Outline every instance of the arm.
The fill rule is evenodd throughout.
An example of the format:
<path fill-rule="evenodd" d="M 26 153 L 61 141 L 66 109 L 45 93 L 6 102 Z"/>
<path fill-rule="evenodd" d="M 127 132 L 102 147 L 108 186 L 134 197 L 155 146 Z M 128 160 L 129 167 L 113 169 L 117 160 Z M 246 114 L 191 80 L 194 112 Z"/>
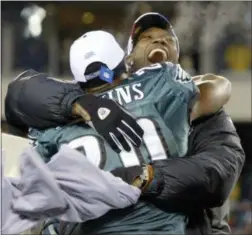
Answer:
<path fill-rule="evenodd" d="M 192 111 L 191 118 L 193 120 L 201 116 L 212 114 L 216 112 L 227 103 L 227 102 L 230 98 L 232 89 L 231 84 L 227 79 L 221 76 L 219 76 L 211 74 L 205 74 L 207 75 L 202 75 L 193 77 L 193 79 L 200 91 L 199 99 L 196 102 L 194 106 Z"/>
<path fill-rule="evenodd" d="M 89 94 L 84 94 L 84 92 L 78 83 L 64 81 L 49 77 L 45 74 L 39 73 L 33 70 L 28 70 L 20 75 L 13 81 L 9 84 L 5 102 L 5 113 L 8 124 L 24 129 L 23 131 L 27 132 L 28 127 L 40 129 L 44 129 L 61 125 L 67 124 L 71 121 L 80 117 L 89 123 L 111 146 L 115 151 L 120 152 L 122 148 L 129 152 L 131 148 L 122 132 L 129 136 L 129 140 L 134 146 L 139 147 L 141 143 L 141 139 L 143 135 L 143 131 L 134 118 L 119 105 L 111 99 L 107 99 Z M 99 110 L 103 110 L 105 108 L 110 111 L 105 118 L 101 119 Z M 117 142 L 113 139 L 111 133 L 117 138 Z"/>
<path fill-rule="evenodd" d="M 5 100 L 5 113 L 8 124 L 24 129 L 31 127 L 39 129 L 45 129 L 51 127 L 55 127 L 61 124 L 65 124 L 72 120 L 72 103 L 83 94 L 83 92 L 79 85 L 75 83 L 62 81 L 57 79 L 51 78 L 46 74 L 40 73 L 33 70 L 27 70 L 21 74 L 9 84 L 7 94 Z"/>
<path fill-rule="evenodd" d="M 221 110 L 212 116 L 202 118 L 194 121 L 193 125 L 194 129 L 189 138 L 189 149 L 187 157 L 159 161 L 155 161 L 152 166 L 153 173 L 154 177 L 148 178 L 149 183 L 141 195 L 155 202 L 161 202 L 163 207 L 166 206 L 170 209 L 186 211 L 187 210 L 193 210 L 196 208 L 206 208 L 217 207 L 223 204 L 228 197 L 241 172 L 245 159 L 245 155 L 238 136 L 231 120 L 227 114 Z M 112 172 L 113 174 L 120 177 L 129 183 L 128 176 L 132 176 L 132 170 L 129 168 L 120 168 Z"/>
<path fill-rule="evenodd" d="M 161 161 L 154 164 L 154 169 L 158 173 L 158 177 L 164 178 L 164 188 L 157 198 L 160 200 L 166 200 L 166 203 L 180 207 L 181 204 L 183 211 L 186 208 L 202 207 L 206 208 L 215 207 L 222 205 L 229 195 L 241 171 L 245 159 L 245 155 L 240 143 L 240 140 L 230 119 L 225 112 L 222 110 L 205 120 L 198 120 L 198 123 L 195 122 L 195 128 L 189 139 L 191 147 L 186 158 L 173 159 L 168 161 Z"/>

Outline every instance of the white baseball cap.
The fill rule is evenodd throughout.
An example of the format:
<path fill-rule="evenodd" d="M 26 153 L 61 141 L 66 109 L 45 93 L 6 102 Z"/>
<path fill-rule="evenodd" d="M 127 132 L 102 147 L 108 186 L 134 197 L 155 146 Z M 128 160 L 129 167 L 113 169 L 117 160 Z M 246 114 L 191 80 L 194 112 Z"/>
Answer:
<path fill-rule="evenodd" d="M 73 75 L 75 80 L 79 82 L 86 82 L 91 79 L 100 76 L 101 79 L 106 81 L 106 79 L 111 80 L 113 75 L 114 75 L 113 70 L 121 63 L 124 58 L 124 51 L 117 42 L 113 35 L 105 31 L 98 30 L 100 31 L 92 31 L 85 34 L 73 42 L 70 48 L 70 63 L 71 71 Z M 85 75 L 86 70 L 88 66 L 95 62 L 100 62 L 108 67 L 101 69 L 101 70 L 89 75 Z"/>

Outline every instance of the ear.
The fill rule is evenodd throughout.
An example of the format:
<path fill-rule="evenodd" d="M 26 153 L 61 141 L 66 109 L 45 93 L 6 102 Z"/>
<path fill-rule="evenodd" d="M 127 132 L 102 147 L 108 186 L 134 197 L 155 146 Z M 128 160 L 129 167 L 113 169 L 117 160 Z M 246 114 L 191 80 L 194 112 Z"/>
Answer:
<path fill-rule="evenodd" d="M 125 57 L 125 63 L 127 71 L 128 72 L 129 72 L 131 67 L 132 67 L 133 63 L 133 60 L 132 55 L 129 55 Z"/>

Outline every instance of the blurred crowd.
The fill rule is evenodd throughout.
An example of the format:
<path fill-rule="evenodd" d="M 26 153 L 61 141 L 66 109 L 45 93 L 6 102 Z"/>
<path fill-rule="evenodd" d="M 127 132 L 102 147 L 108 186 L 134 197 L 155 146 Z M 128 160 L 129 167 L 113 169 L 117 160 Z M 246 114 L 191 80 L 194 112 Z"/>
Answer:
<path fill-rule="evenodd" d="M 231 213 L 230 216 L 230 223 L 232 230 L 234 234 L 251 234 L 252 230 L 252 191 L 251 187 L 252 177 L 251 168 L 250 171 L 241 176 L 239 182 L 235 187 L 230 198 Z"/>
<path fill-rule="evenodd" d="M 11 4 L 4 1 L 2 8 L 3 29 L 5 33 L 6 40 L 2 40 L 5 50 L 8 50 L 8 45 L 14 53 L 15 57 L 11 59 L 11 69 L 16 70 L 29 67 L 38 70 L 47 70 L 51 72 L 55 75 L 62 76 L 69 75 L 69 63 L 68 58 L 69 48 L 73 40 L 80 36 L 87 31 L 101 29 L 107 30 L 113 33 L 122 46 L 126 47 L 130 26 L 135 18 L 141 14 L 150 11 L 158 11 L 167 16 L 173 24 L 180 42 L 181 51 L 180 62 L 190 73 L 210 71 L 217 73 L 230 70 L 239 72 L 244 71 L 251 70 L 251 32 L 251 2 L 165 2 L 161 1 L 159 2 L 113 2 L 113 4 L 108 4 L 108 2 L 77 2 L 73 3 L 67 2 L 54 2 L 56 3 L 40 2 L 19 3 Z"/>
<path fill-rule="evenodd" d="M 101 29 L 108 30 L 114 34 L 122 46 L 126 46 L 130 25 L 137 16 L 148 11 L 158 11 L 168 16 L 173 24 L 179 38 L 181 50 L 180 63 L 191 75 L 206 72 L 220 73 L 224 71 L 241 72 L 251 72 L 251 2 L 165 2 L 158 2 L 103 2 L 38 2 L 2 2 L 2 71 L 4 75 L 28 68 L 32 68 L 38 71 L 48 71 L 53 76 L 70 77 L 69 62 L 69 47 L 73 41 L 87 31 Z M 243 173 L 231 196 L 231 204 L 232 212 L 230 216 L 230 222 L 235 234 L 251 234 L 252 228 L 252 166 L 249 166 Z"/>

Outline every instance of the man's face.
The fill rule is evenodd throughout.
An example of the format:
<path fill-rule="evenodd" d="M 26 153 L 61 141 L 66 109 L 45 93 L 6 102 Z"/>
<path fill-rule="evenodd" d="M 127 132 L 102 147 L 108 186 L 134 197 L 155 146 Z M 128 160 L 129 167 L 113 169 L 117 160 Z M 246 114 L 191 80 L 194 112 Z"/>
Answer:
<path fill-rule="evenodd" d="M 174 63 L 178 63 L 178 56 L 176 42 L 176 38 L 171 35 L 168 31 L 158 28 L 150 28 L 142 33 L 139 38 L 136 45 L 133 50 L 130 56 L 130 60 L 133 62 L 131 67 L 133 72 L 143 67 L 145 67 L 155 63 L 158 63 L 168 61 Z"/>

